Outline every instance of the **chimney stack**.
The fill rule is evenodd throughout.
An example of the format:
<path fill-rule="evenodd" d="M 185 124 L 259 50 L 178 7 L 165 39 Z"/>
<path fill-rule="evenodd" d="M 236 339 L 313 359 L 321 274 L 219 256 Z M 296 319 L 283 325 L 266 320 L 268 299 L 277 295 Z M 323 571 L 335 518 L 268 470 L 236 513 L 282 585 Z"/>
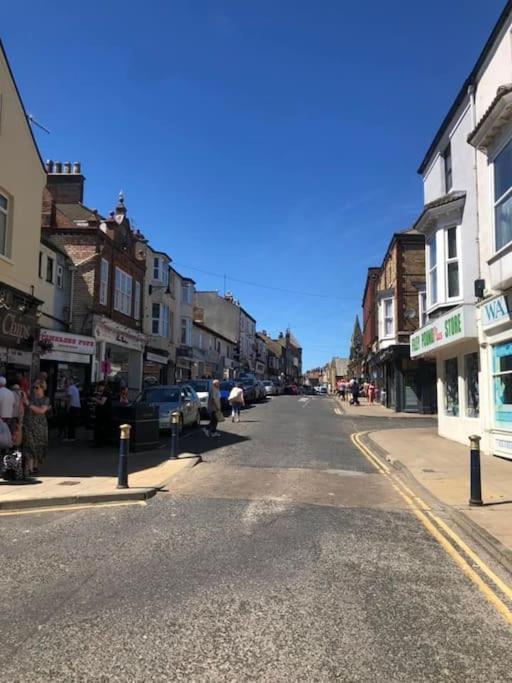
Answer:
<path fill-rule="evenodd" d="M 79 162 L 64 162 L 48 160 L 46 165 L 47 171 L 47 187 L 53 199 L 56 203 L 71 204 L 83 202 L 84 182 L 85 178 L 81 173 L 81 166 Z"/>

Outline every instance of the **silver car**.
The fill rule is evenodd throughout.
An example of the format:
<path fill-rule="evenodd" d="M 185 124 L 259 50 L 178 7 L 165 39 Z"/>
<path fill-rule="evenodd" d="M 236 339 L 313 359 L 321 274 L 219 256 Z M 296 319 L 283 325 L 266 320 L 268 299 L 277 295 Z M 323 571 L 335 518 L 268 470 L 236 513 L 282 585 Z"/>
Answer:
<path fill-rule="evenodd" d="M 188 385 L 184 384 L 182 385 L 161 385 L 148 388 L 143 391 L 140 400 L 145 403 L 159 408 L 159 426 L 161 430 L 170 429 L 171 425 L 170 420 L 171 413 L 176 411 L 180 414 L 179 423 L 179 430 L 188 425 L 200 425 L 201 417 L 200 413 L 201 405 L 199 398 L 193 388 Z"/>
<path fill-rule="evenodd" d="M 269 396 L 276 396 L 277 394 L 277 388 L 273 382 L 269 380 L 264 380 L 263 383 L 265 390 L 266 395 Z"/>

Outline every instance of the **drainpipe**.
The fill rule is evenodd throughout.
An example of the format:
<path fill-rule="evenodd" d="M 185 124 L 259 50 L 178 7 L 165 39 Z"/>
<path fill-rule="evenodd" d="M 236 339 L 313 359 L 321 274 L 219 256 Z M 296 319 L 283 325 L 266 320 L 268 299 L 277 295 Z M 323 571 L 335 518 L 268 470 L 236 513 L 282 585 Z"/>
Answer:
<path fill-rule="evenodd" d="M 477 258 L 477 267 L 478 279 L 481 278 L 480 230 L 479 215 L 479 204 L 478 200 L 479 194 L 477 161 L 477 155 L 478 151 L 476 147 L 473 147 L 473 162 L 474 182 L 476 209 L 476 236 Z M 470 99 L 472 126 L 473 130 L 476 126 L 475 86 L 472 83 L 468 88 L 468 92 Z"/>
<path fill-rule="evenodd" d="M 70 292 L 69 315 L 69 319 L 68 321 L 69 329 L 72 330 L 73 312 L 74 290 L 76 266 L 70 266 L 69 269 L 71 277 L 70 288 Z"/>

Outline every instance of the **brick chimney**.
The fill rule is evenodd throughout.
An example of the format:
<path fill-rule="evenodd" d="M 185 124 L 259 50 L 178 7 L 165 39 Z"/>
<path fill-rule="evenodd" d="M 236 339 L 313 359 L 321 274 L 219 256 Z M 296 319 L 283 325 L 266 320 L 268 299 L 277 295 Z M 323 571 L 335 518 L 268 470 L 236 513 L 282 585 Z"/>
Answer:
<path fill-rule="evenodd" d="M 47 187 L 56 203 L 70 204 L 83 202 L 84 182 L 85 179 L 81 172 L 81 167 L 79 161 L 72 164 L 69 162 L 60 163 L 49 160 L 46 162 L 47 180 Z"/>

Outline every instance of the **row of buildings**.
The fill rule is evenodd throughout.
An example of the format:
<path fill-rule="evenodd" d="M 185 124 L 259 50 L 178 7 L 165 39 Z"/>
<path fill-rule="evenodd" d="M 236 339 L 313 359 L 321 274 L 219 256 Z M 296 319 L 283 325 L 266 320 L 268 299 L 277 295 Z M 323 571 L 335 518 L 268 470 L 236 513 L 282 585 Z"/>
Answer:
<path fill-rule="evenodd" d="M 65 376 L 73 374 L 84 388 L 100 379 L 126 384 L 133 398 L 146 383 L 166 383 L 203 377 L 235 378 L 243 371 L 290 382 L 299 380 L 302 370 L 302 350 L 289 329 L 274 340 L 264 331 L 258 333 L 256 320 L 230 295 L 198 290 L 193 279 L 177 271 L 169 254 L 154 245 L 130 223 L 122 193 L 108 216 L 84 204 L 84 176 L 79 163 L 49 161 L 43 164 L 5 52 L 0 43 L 0 372 L 12 380 L 17 376 L 35 377 L 41 370 L 47 372 L 50 395 L 59 390 Z"/>
<path fill-rule="evenodd" d="M 470 434 L 480 434 L 484 451 L 503 457 L 512 458 L 512 23 L 512 2 L 508 1 L 471 72 L 456 95 L 419 168 L 424 190 L 424 205 L 410 230 L 394 234 L 381 266 L 368 270 L 363 300 L 363 323 L 361 352 L 358 358 L 362 371 L 374 377 L 384 394 L 384 401 L 395 409 L 438 413 L 439 434 L 466 444 Z"/>
<path fill-rule="evenodd" d="M 339 383 L 347 379 L 349 375 L 349 360 L 335 356 L 325 366 L 315 368 L 304 373 L 304 384 L 315 387 L 320 386 L 326 386 L 329 392 L 336 392 Z"/>

